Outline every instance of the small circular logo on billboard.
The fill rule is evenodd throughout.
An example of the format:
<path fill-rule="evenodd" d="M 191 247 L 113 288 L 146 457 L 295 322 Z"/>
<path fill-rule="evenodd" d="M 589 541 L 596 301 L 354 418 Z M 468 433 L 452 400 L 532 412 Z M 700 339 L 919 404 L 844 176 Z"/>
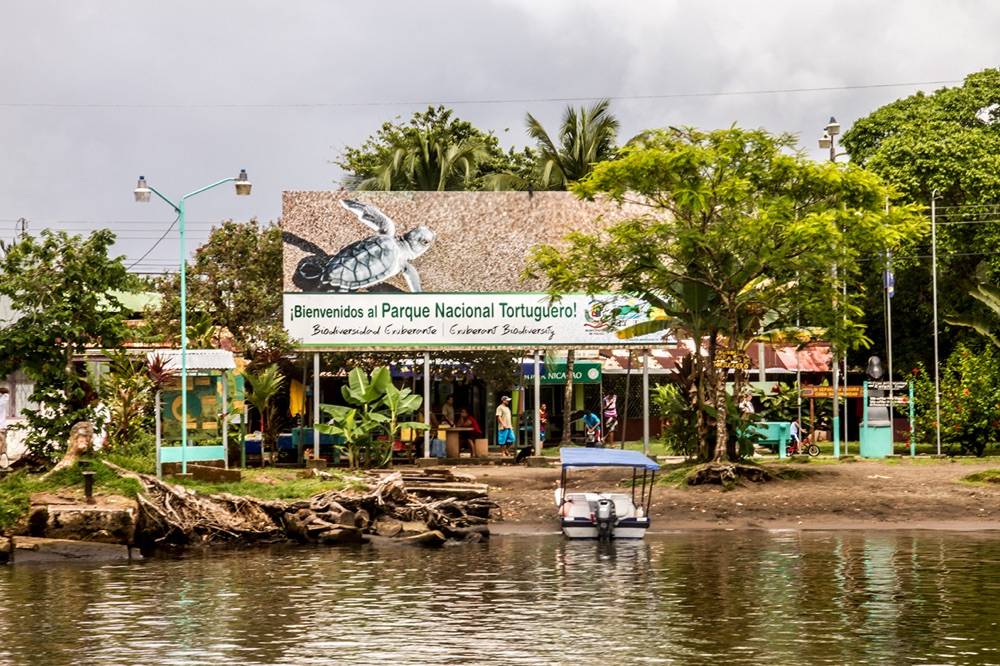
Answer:
<path fill-rule="evenodd" d="M 600 371 L 596 368 L 590 368 L 587 373 L 589 380 L 597 380 L 600 376 Z"/>

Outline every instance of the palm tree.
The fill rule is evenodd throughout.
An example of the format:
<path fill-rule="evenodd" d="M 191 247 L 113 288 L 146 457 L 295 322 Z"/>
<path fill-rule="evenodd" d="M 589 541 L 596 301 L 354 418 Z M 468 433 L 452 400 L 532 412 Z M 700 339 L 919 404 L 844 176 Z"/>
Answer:
<path fill-rule="evenodd" d="M 945 317 L 946 322 L 952 325 L 970 328 L 989 340 L 995 346 L 1000 347 L 1000 288 L 989 284 L 983 280 L 984 276 L 980 275 L 978 280 L 968 294 L 987 307 L 986 314 L 971 313 L 963 316 L 958 314 Z"/>
<path fill-rule="evenodd" d="M 586 176 L 596 163 L 611 158 L 614 154 L 619 122 L 610 112 L 610 101 L 604 98 L 588 108 L 575 108 L 568 106 L 564 112 L 558 135 L 558 141 L 554 141 L 539 121 L 529 113 L 526 117 L 528 135 L 535 139 L 538 158 L 535 177 L 536 185 L 541 189 L 566 189 L 569 184 Z"/>
<path fill-rule="evenodd" d="M 276 446 L 277 429 L 276 424 L 276 410 L 272 400 L 283 388 L 285 379 L 276 364 L 272 364 L 257 374 L 246 372 L 244 376 L 250 385 L 251 391 L 247 396 L 247 401 L 256 408 L 261 417 L 262 455 L 269 444 L 272 451 Z"/>
<path fill-rule="evenodd" d="M 619 122 L 610 112 L 610 101 L 604 98 L 588 108 L 576 109 L 569 105 L 564 112 L 558 135 L 558 143 L 554 141 L 539 121 L 528 112 L 526 118 L 528 134 L 536 141 L 537 161 L 532 183 L 541 189 L 554 190 L 565 190 L 569 184 L 585 177 L 597 162 L 610 159 L 614 154 Z M 570 444 L 571 413 L 573 406 L 573 374 L 575 362 L 575 350 L 571 349 L 567 351 L 566 369 L 567 377 L 564 395 L 562 444 Z M 505 183 L 510 189 L 522 189 L 511 184 L 509 174 Z M 501 181 L 497 180 L 493 183 L 499 189 Z"/>
<path fill-rule="evenodd" d="M 374 176 L 363 180 L 358 185 L 359 190 L 391 190 L 402 180 L 405 189 L 440 191 L 466 188 L 475 176 L 480 163 L 489 157 L 489 152 L 482 142 L 472 137 L 455 142 L 425 129 L 414 128 L 399 138 L 386 155 L 383 163 L 378 167 Z"/>

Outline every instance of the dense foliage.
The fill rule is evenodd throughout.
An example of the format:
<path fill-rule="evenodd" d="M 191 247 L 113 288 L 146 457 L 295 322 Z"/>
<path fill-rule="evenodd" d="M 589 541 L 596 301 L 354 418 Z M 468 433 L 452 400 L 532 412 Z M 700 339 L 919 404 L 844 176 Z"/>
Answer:
<path fill-rule="evenodd" d="M 900 192 L 901 200 L 928 207 L 935 192 L 938 220 L 938 292 L 940 313 L 966 315 L 978 307 L 969 297 L 970 282 L 977 273 L 986 284 L 1000 284 L 1000 223 L 996 214 L 1000 203 L 1000 69 L 990 69 L 968 76 L 962 86 L 941 89 L 932 94 L 920 93 L 889 103 L 856 122 L 842 138 L 852 162 L 878 174 Z M 915 248 L 894 258 L 896 290 L 893 306 L 894 354 L 899 368 L 933 364 L 932 347 L 925 342 L 931 333 L 932 309 L 930 243 L 926 236 Z M 867 258 L 870 293 L 868 327 L 872 331 L 876 349 L 885 349 L 880 285 L 883 257 L 873 247 Z M 942 326 L 942 358 L 948 355 L 952 345 L 969 335 Z M 864 360 L 860 355 L 856 360 L 862 366 Z"/>
<path fill-rule="evenodd" d="M 697 387 L 690 406 L 698 415 L 699 455 L 704 459 L 724 460 L 738 456 L 725 389 L 726 371 L 715 367 L 715 357 L 722 348 L 742 353 L 754 338 L 770 331 L 801 339 L 820 335 L 842 350 L 866 343 L 858 306 L 859 254 L 874 248 L 896 248 L 905 238 L 922 233 L 923 225 L 910 209 L 898 207 L 884 213 L 884 203 L 890 193 L 877 176 L 856 167 L 813 162 L 793 152 L 794 140 L 789 136 L 734 128 L 710 132 L 674 128 L 649 132 L 629 143 L 616 160 L 601 163 L 573 189 L 583 197 L 607 197 L 621 204 L 632 203 L 644 211 L 600 235 L 570 234 L 565 247 L 541 247 L 533 256 L 533 270 L 547 276 L 553 294 L 582 290 L 591 293 L 616 292 L 640 298 L 656 308 L 654 319 L 622 332 L 625 336 L 670 330 L 679 337 L 707 341 L 707 356 L 693 355 Z M 851 300 L 845 301 L 838 291 L 843 278 L 853 285 Z M 745 371 L 735 371 L 736 395 L 744 395 Z M 812 328 L 799 330 L 794 323 L 799 317 Z M 840 267 L 839 279 L 831 275 L 834 262 Z"/>
<path fill-rule="evenodd" d="M 71 426 L 78 421 L 100 421 L 95 411 L 98 396 L 96 383 L 88 377 L 85 363 L 74 360 L 85 351 L 117 346 L 124 338 L 126 314 L 113 292 L 128 290 L 133 284 L 120 257 L 109 257 L 108 252 L 116 237 L 110 230 L 98 230 L 85 237 L 45 230 L 37 237 L 28 236 L 10 244 L 0 244 L 0 294 L 7 297 L 20 318 L 0 330 L 0 376 L 21 369 L 35 383 L 31 400 L 39 404 L 39 409 L 23 411 L 28 427 L 27 446 L 36 457 L 53 458 L 64 448 Z"/>
<path fill-rule="evenodd" d="M 372 190 L 468 190 L 483 189 L 487 175 L 504 172 L 528 174 L 533 160 L 527 151 L 503 151 L 496 136 L 454 116 L 454 112 L 441 106 L 416 113 L 405 123 L 385 122 L 376 133 L 359 146 L 346 148 L 336 163 L 348 174 L 345 184 L 353 189 Z"/>
<path fill-rule="evenodd" d="M 343 440 L 342 450 L 346 453 L 350 467 L 369 466 L 384 466 L 391 461 L 393 443 L 402 428 L 425 430 L 428 426 L 421 422 L 402 421 L 406 416 L 416 413 L 423 403 L 423 399 L 406 388 L 398 388 L 393 384 L 388 367 L 379 367 L 372 371 L 370 376 L 358 367 L 349 372 L 347 385 L 342 386 L 343 405 L 324 404 L 320 407 L 330 418 L 329 422 L 318 426 L 321 432 L 338 436 Z"/>
<path fill-rule="evenodd" d="M 967 345 L 960 342 L 940 368 L 941 439 L 944 452 L 983 455 L 987 447 L 997 441 L 997 433 L 1000 429 L 1000 350 L 991 345 Z M 936 420 L 933 375 L 920 366 L 913 371 L 916 421 L 916 438 L 923 443 L 932 444 L 936 441 Z"/>
<path fill-rule="evenodd" d="M 193 263 L 188 267 L 187 281 L 188 333 L 190 346 L 225 347 L 230 336 L 232 346 L 249 358 L 254 366 L 264 367 L 274 362 L 291 348 L 282 322 L 282 238 L 280 228 L 273 224 L 263 226 L 252 220 L 245 223 L 228 221 L 213 229 L 207 241 L 196 250 Z M 179 342 L 179 275 L 161 277 L 155 285 L 163 299 L 147 315 L 152 331 L 162 339 Z"/>

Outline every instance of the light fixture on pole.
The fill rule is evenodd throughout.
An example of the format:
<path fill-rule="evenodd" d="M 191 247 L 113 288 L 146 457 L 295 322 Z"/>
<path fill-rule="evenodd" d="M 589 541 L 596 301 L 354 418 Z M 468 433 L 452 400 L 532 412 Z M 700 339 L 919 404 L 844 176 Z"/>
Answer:
<path fill-rule="evenodd" d="M 136 188 L 134 190 L 134 196 L 136 202 L 144 203 L 150 201 L 151 192 L 146 183 L 144 176 L 140 176 L 137 182 Z"/>
<path fill-rule="evenodd" d="M 833 407 L 833 417 L 831 437 L 833 444 L 833 452 L 835 457 L 840 457 L 840 414 L 839 405 L 840 363 L 835 353 L 833 357 L 832 379 L 833 393 L 832 397 Z M 818 141 L 820 149 L 829 149 L 829 161 L 834 164 L 839 155 L 836 151 L 836 137 L 840 132 L 840 125 L 832 115 L 821 136 Z M 838 272 L 836 262 L 831 269 L 834 282 L 836 284 Z M 847 403 L 845 398 L 845 436 L 843 440 L 847 441 L 846 425 Z M 845 355 L 844 362 L 844 373 L 846 382 L 846 367 L 847 363 Z M 845 302 L 846 300 L 846 280 L 843 289 Z M 836 300 L 834 300 L 834 310 L 836 310 Z"/>
<path fill-rule="evenodd" d="M 149 202 L 153 193 L 170 206 L 177 214 L 180 250 L 179 268 L 180 272 L 180 331 L 181 353 L 181 474 L 187 474 L 187 329 L 186 306 L 186 258 L 185 235 L 185 210 L 186 200 L 196 195 L 229 182 L 235 182 L 236 195 L 250 195 L 252 186 L 245 169 L 241 169 L 237 176 L 222 179 L 184 195 L 176 203 L 146 183 L 144 176 L 139 177 L 134 193 L 135 201 L 142 203 Z M 159 473 L 160 466 L 158 458 L 157 467 Z"/>

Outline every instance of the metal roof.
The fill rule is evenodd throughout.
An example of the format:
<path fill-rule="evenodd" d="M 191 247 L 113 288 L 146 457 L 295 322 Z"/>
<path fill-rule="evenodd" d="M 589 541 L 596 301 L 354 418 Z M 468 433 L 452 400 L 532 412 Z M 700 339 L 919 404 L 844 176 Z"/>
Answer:
<path fill-rule="evenodd" d="M 829 343 L 823 342 L 806 344 L 800 350 L 796 344 L 777 344 L 763 343 L 764 351 L 764 364 L 767 372 L 782 374 L 790 374 L 800 370 L 804 372 L 828 372 L 831 368 L 832 355 Z M 649 363 L 650 374 L 661 374 L 673 372 L 676 366 L 684 357 L 693 352 L 695 347 L 693 341 L 686 340 L 675 346 L 650 350 Z M 609 375 L 627 373 L 630 365 L 633 373 L 642 371 L 642 355 L 638 352 L 632 352 L 631 363 L 629 351 L 624 349 L 613 349 L 604 361 L 603 372 Z M 758 343 L 751 343 L 746 351 L 751 367 L 755 372 L 758 367 Z M 707 349 L 703 346 L 700 353 L 707 356 Z"/>
<path fill-rule="evenodd" d="M 229 351 L 213 349 L 188 349 L 186 353 L 186 364 L 189 371 L 233 370 L 236 366 L 233 353 Z M 146 357 L 150 360 L 158 356 L 164 360 L 166 368 L 177 371 L 181 370 L 181 349 L 157 349 L 149 352 Z"/>

